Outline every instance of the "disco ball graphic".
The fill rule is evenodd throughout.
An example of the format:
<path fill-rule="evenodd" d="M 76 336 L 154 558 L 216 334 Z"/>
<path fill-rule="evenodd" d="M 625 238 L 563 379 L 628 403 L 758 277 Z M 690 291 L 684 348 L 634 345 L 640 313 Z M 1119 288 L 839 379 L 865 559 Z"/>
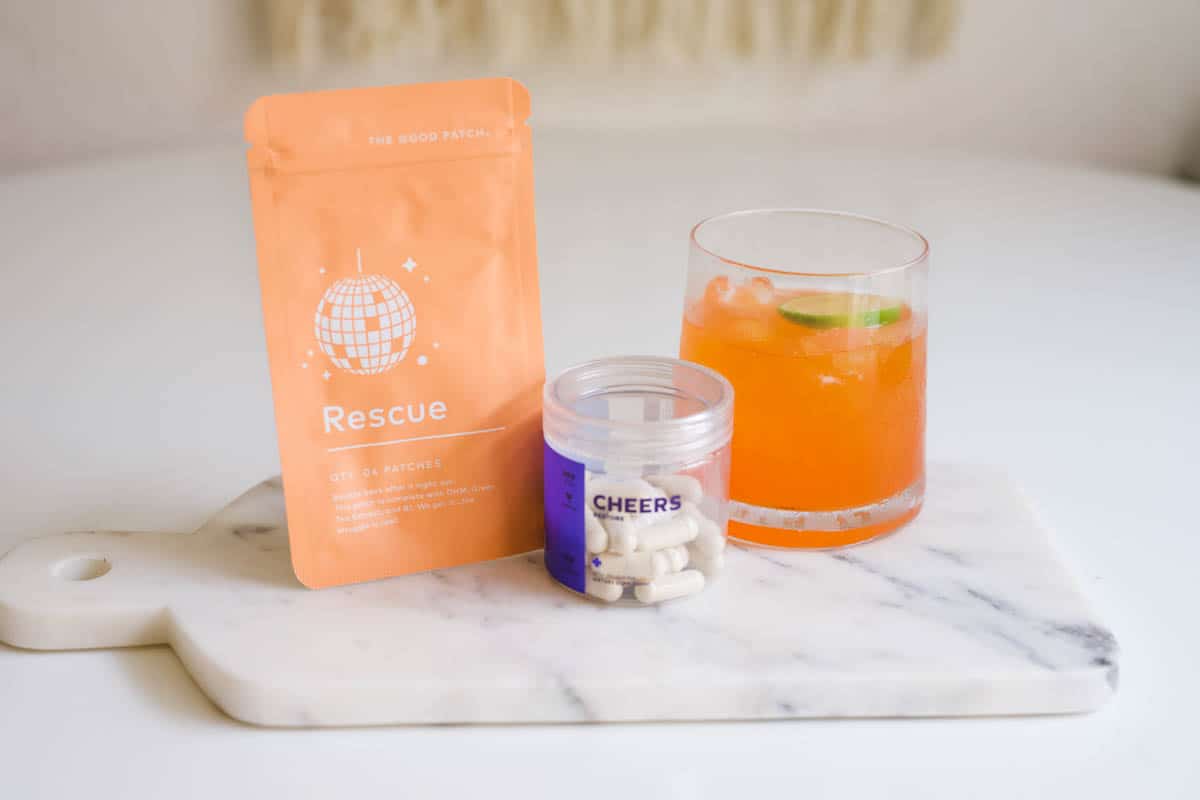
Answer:
<path fill-rule="evenodd" d="M 353 374 L 366 375 L 380 374 L 390 369 L 405 357 L 415 333 L 416 323 L 415 309 L 407 295 L 396 282 L 382 275 L 376 274 L 338 280 L 327 289 L 318 305 L 315 316 L 315 336 L 322 352 L 328 356 L 336 367 Z"/>

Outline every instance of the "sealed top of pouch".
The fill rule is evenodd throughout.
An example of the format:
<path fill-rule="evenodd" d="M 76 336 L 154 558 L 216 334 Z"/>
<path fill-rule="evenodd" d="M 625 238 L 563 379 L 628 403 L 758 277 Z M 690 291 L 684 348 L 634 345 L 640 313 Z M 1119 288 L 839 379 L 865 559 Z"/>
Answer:
<path fill-rule="evenodd" d="M 508 78 L 264 97 L 246 112 L 248 159 L 266 332 L 293 564 L 300 581 L 313 588 L 503 557 L 536 548 L 542 543 L 540 397 L 544 374 L 535 248 L 528 93 Z"/>

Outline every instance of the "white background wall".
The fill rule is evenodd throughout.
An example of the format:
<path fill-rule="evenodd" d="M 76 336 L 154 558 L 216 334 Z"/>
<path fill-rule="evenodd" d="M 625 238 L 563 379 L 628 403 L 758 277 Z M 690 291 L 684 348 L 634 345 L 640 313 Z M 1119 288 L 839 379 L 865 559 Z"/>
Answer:
<path fill-rule="evenodd" d="M 21 170 L 48 163 L 140 149 L 238 140 L 241 111 L 257 94 L 323 86 L 394 82 L 504 71 L 523 79 L 535 93 L 535 122 L 551 126 L 611 127 L 767 124 L 794 130 L 798 141 L 902 149 L 949 149 L 1094 163 L 1156 172 L 1176 172 L 1200 147 L 1200 0 L 963 0 L 963 23 L 950 53 L 933 63 L 913 65 L 886 59 L 865 65 L 723 67 L 623 71 L 619 74 L 558 67 L 399 66 L 346 68 L 335 74 L 302 76 L 273 69 L 267 62 L 257 4 L 246 0 L 3 0 L 0 21 L 0 171 Z"/>

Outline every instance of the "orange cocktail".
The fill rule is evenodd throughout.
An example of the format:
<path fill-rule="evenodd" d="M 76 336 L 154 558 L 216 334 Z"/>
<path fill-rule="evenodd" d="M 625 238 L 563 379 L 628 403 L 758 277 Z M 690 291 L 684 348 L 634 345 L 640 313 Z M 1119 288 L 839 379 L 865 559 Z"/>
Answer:
<path fill-rule="evenodd" d="M 693 281 L 685 311 L 680 356 L 714 369 L 730 380 L 735 390 L 729 535 L 756 543 L 786 547 L 832 547 L 863 541 L 894 529 L 916 516 L 923 501 L 926 339 L 923 303 L 924 249 L 919 250 L 921 279 L 836 273 L 786 272 L 775 262 L 762 269 L 724 256 L 717 245 L 706 251 L 699 237 L 700 269 L 693 263 Z M 844 262 L 829 258 L 830 244 L 822 242 L 821 258 L 844 268 Z M 846 221 L 838 218 L 834 225 L 839 236 Z M 811 271 L 817 264 L 810 259 L 801 265 Z"/>

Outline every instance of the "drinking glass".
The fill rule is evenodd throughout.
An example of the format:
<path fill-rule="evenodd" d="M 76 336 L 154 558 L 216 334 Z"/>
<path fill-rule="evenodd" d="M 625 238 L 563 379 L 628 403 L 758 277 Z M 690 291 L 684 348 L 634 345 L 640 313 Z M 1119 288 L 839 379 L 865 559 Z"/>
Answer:
<path fill-rule="evenodd" d="M 732 213 L 703 220 L 692 229 L 680 357 L 712 368 L 732 382 L 735 394 L 728 535 L 755 544 L 792 548 L 826 548 L 858 543 L 890 532 L 917 516 L 924 498 L 924 460 L 928 242 L 915 231 L 860 215 L 809 209 L 765 209 Z"/>

